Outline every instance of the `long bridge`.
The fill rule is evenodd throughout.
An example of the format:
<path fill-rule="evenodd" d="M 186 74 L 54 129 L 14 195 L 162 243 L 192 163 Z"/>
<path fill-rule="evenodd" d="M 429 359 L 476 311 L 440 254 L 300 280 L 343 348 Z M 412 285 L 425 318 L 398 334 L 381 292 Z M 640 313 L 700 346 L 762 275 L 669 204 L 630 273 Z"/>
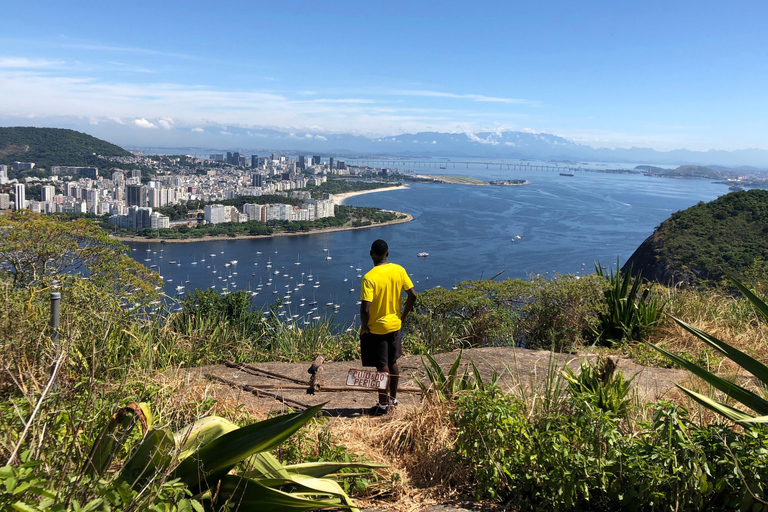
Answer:
<path fill-rule="evenodd" d="M 561 164 L 537 164 L 524 162 L 512 163 L 469 161 L 434 161 L 390 159 L 348 159 L 344 160 L 347 165 L 366 167 L 407 169 L 412 171 L 418 169 L 468 169 L 469 165 L 478 166 L 483 166 L 487 169 L 495 169 L 567 172 L 590 171 L 597 170 L 565 163 Z"/>

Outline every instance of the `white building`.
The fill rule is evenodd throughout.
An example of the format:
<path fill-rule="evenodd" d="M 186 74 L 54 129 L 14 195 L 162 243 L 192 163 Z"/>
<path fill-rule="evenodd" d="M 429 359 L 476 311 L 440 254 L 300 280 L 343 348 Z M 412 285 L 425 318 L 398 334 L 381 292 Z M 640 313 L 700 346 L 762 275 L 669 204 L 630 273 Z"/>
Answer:
<path fill-rule="evenodd" d="M 226 218 L 226 211 L 224 205 L 216 204 L 211 205 L 206 205 L 204 208 L 204 218 L 207 223 L 216 224 L 227 222 L 230 220 Z"/>
<path fill-rule="evenodd" d="M 25 184 L 14 184 L 15 204 L 15 209 L 20 210 L 26 208 L 25 191 Z"/>
<path fill-rule="evenodd" d="M 55 186 L 47 185 L 42 187 L 41 188 L 41 198 L 43 202 L 52 202 L 56 192 Z"/>

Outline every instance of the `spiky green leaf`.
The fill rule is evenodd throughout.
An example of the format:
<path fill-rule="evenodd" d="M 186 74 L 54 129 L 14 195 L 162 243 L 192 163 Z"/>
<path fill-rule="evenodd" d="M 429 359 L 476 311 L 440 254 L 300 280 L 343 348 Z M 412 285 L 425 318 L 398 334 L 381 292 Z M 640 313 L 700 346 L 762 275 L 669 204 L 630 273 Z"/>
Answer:
<path fill-rule="evenodd" d="M 739 423 L 743 423 L 747 421 L 754 421 L 753 417 L 726 404 L 719 402 L 708 397 L 688 389 L 681 386 L 676 386 L 687 394 L 693 399 L 703 406 L 735 422 Z"/>
<path fill-rule="evenodd" d="M 768 402 L 759 396 L 752 392 L 727 380 L 717 376 L 682 357 L 671 353 L 653 344 L 648 344 L 669 359 L 693 373 L 712 386 L 761 415 L 768 415 Z"/>
<path fill-rule="evenodd" d="M 696 328 L 677 318 L 672 317 L 674 321 L 686 330 L 713 348 L 732 360 L 754 376 L 764 384 L 768 385 L 768 367 L 757 360 L 732 346 Z"/>

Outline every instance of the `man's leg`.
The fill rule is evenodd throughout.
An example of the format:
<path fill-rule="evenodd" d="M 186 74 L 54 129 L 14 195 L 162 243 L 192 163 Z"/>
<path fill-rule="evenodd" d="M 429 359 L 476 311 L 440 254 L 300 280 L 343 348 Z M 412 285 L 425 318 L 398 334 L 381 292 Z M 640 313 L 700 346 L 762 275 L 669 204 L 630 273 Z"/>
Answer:
<path fill-rule="evenodd" d="M 379 390 L 379 399 L 378 403 L 383 406 L 387 406 L 389 402 L 388 393 L 388 389 Z M 389 366 L 384 366 L 380 367 L 377 367 L 377 372 L 390 373 L 390 384 L 391 382 L 391 375 Z M 396 363 L 394 368 L 397 368 Z"/>
<path fill-rule="evenodd" d="M 396 399 L 399 380 L 399 367 L 396 361 L 390 364 L 390 370 L 389 393 L 390 401 L 394 401 Z"/>

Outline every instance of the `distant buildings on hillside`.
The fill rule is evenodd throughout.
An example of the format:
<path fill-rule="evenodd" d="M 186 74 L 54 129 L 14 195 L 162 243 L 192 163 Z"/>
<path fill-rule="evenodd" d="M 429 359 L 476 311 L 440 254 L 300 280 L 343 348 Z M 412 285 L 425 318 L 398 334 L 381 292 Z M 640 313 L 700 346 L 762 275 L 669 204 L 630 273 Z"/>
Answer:
<path fill-rule="evenodd" d="M 252 155 L 248 158 L 234 151 L 225 154 L 211 154 L 209 159 L 158 157 L 111 157 L 116 166 L 107 172 L 94 167 L 52 166 L 51 178 L 26 178 L 24 183 L 13 183 L 12 190 L 0 192 L 0 209 L 27 209 L 41 213 L 90 213 L 108 216 L 111 223 L 127 229 L 138 230 L 146 228 L 159 229 L 170 227 L 170 218 L 153 210 L 191 201 L 214 202 L 205 207 L 204 222 L 210 223 L 281 220 L 294 221 L 308 221 L 334 216 L 335 212 L 332 196 L 326 194 L 321 200 L 312 199 L 305 187 L 322 185 L 329 173 L 348 173 L 343 161 L 322 162 L 321 156 L 300 156 L 296 159 L 274 154 L 267 156 Z M 286 204 L 246 204 L 241 211 L 215 202 L 245 196 L 258 196 L 280 195 L 302 199 L 304 203 L 298 207 Z M 121 169 L 125 165 L 151 167 L 156 173 L 148 180 L 143 181 L 140 169 Z M 26 186 L 30 183 L 40 184 L 40 200 L 28 200 Z M 9 183 L 7 166 L 0 164 L 0 185 Z M 35 164 L 17 162 L 10 166 L 12 170 L 33 169 Z"/>

